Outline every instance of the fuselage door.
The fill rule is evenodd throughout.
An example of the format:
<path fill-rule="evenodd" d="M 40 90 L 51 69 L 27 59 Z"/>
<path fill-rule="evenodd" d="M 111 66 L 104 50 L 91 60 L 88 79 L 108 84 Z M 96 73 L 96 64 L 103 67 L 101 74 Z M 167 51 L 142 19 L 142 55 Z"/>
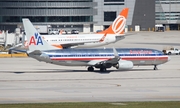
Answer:
<path fill-rule="evenodd" d="M 158 61 L 159 60 L 158 53 L 159 52 L 155 51 L 154 59 L 154 63 L 155 65 Z"/>

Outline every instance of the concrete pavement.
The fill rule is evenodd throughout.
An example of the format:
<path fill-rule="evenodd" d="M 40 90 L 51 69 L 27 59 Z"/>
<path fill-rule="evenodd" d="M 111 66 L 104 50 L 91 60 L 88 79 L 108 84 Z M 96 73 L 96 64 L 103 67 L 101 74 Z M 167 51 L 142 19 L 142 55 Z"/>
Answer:
<path fill-rule="evenodd" d="M 99 69 L 94 72 L 87 72 L 86 67 L 72 67 L 60 66 L 49 64 L 43 62 L 39 62 L 31 58 L 0 58 L 0 103 L 24 103 L 65 102 L 103 102 L 126 101 L 180 101 L 180 60 L 180 55 L 172 55 L 170 61 L 162 65 L 158 66 L 159 70 L 153 70 L 153 66 L 147 66 L 139 67 L 135 66 L 133 70 L 127 71 L 119 71 L 114 68 L 108 69 L 111 73 L 99 73 Z M 145 44 L 148 43 L 179 43 L 179 32 L 168 32 L 164 33 L 150 32 L 139 32 L 135 35 L 129 36 L 122 40 L 114 44 L 107 45 L 106 47 L 144 47 L 157 49 L 161 50 L 165 46 L 161 44 Z M 179 48 L 180 46 L 176 45 L 175 47 Z"/>

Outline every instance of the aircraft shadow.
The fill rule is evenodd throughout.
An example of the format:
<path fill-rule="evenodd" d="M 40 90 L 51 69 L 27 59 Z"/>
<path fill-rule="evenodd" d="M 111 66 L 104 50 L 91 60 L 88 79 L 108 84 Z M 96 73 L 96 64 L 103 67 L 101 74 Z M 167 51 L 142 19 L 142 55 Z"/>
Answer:
<path fill-rule="evenodd" d="M 84 70 L 73 70 L 67 69 L 69 70 L 64 70 L 58 69 L 60 70 L 56 69 L 40 69 L 37 71 L 14 71 L 16 72 L 10 71 L 3 71 L 4 74 L 5 72 L 10 73 L 20 74 L 27 73 L 65 73 L 69 72 L 70 73 L 75 73 L 73 72 L 77 73 L 75 72 L 85 73 L 90 71 Z M 106 74 L 108 74 L 112 72 L 138 72 L 153 71 L 157 71 L 159 70 L 147 69 L 134 69 L 130 70 L 108 70 L 105 72 L 100 72 L 99 70 L 95 70 L 91 72 L 93 73 Z"/>

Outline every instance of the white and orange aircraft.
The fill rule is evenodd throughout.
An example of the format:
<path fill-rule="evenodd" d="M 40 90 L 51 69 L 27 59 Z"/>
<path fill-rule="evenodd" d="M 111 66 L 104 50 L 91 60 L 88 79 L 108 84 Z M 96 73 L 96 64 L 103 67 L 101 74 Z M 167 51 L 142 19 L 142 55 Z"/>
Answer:
<path fill-rule="evenodd" d="M 105 30 L 104 31 L 93 34 L 78 34 L 62 35 L 64 34 L 56 35 L 41 35 L 47 43 L 52 45 L 61 49 L 70 48 L 85 48 L 96 47 L 105 45 L 116 42 L 120 40 L 125 38 L 124 35 L 124 31 L 126 23 L 126 21 L 128 14 L 129 8 L 124 8 L 117 17 L 111 25 Z M 27 41 L 25 41 L 25 45 L 24 45 L 27 50 L 29 44 L 34 42 L 34 40 L 30 40 L 30 43 L 27 43 Z M 17 50 L 21 47 L 13 47 L 12 50 Z M 20 50 L 22 50 L 22 46 L 21 48 Z"/>

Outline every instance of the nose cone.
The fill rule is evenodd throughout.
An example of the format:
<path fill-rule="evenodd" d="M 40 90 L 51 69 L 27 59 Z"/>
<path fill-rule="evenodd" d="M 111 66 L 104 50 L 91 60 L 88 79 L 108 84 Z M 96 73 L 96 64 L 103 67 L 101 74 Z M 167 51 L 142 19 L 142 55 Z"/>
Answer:
<path fill-rule="evenodd" d="M 169 55 L 168 57 L 168 61 L 172 60 L 171 59 Z"/>

